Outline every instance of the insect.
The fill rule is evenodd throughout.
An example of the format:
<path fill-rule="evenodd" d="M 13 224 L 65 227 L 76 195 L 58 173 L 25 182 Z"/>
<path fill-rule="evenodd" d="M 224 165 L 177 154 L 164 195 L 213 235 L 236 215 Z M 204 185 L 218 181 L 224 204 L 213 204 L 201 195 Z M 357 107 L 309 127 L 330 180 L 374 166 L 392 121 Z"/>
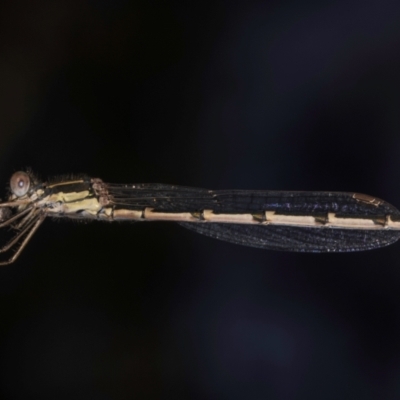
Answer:
<path fill-rule="evenodd" d="M 13 174 L 10 181 L 10 195 L 8 201 L 0 203 L 0 227 L 10 226 L 15 233 L 9 242 L 0 249 L 1 253 L 14 250 L 13 254 L 0 265 L 10 264 L 15 261 L 39 227 L 47 217 L 107 221 L 174 221 L 193 231 L 222 240 L 238 244 L 266 249 L 303 252 L 348 252 L 379 248 L 390 244 L 400 239 L 400 211 L 383 200 L 363 194 L 342 192 L 251 191 L 237 190 L 210 190 L 163 184 L 116 184 L 104 183 L 101 179 L 87 177 L 41 182 L 31 173 L 21 171 Z"/>

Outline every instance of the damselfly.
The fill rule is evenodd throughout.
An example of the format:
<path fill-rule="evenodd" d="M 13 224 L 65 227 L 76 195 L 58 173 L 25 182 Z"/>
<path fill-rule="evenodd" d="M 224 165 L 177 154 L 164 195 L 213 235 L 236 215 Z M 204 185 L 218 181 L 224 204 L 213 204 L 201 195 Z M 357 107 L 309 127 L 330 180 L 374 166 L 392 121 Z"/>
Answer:
<path fill-rule="evenodd" d="M 191 230 L 222 240 L 238 244 L 266 249 L 305 252 L 345 252 L 367 250 L 389 245 L 400 238 L 400 211 L 383 200 L 362 194 L 341 192 L 301 192 L 277 191 L 210 190 L 163 184 L 108 184 L 97 178 L 81 177 L 41 182 L 29 172 L 15 172 L 10 179 L 10 195 L 8 201 L 0 204 L 0 227 L 9 226 L 16 232 L 9 242 L 0 249 L 2 253 L 15 249 L 14 255 L 0 264 L 5 265 L 14 262 L 46 217 L 109 221 L 174 221 Z"/>

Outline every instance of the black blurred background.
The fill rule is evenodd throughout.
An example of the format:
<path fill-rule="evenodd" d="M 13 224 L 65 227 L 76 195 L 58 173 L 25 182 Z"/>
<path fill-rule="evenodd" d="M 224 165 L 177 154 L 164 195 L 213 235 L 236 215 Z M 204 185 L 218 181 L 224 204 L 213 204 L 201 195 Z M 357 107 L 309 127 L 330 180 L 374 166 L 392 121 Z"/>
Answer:
<path fill-rule="evenodd" d="M 84 172 L 108 182 L 125 183 L 158 182 L 219 189 L 254 189 L 355 191 L 378 196 L 399 207 L 400 133 L 400 2 L 391 0 L 271 1 L 158 2 L 111 0 L 3 0 L 0 4 L 0 182 L 4 182 L 3 199 L 11 173 L 30 166 L 40 177 Z M 0 270 L 0 399 L 84 399 L 177 398 L 206 399 L 400 399 L 400 244 L 366 253 L 314 255 L 281 253 L 238 246 L 206 238 L 168 223 L 119 224 L 45 222 L 16 263 Z"/>

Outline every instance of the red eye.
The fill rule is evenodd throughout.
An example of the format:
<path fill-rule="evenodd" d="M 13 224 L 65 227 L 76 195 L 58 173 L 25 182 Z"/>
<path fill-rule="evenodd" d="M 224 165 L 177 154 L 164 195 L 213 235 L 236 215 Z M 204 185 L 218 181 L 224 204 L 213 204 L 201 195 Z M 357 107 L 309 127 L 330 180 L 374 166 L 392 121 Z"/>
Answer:
<path fill-rule="evenodd" d="M 30 179 L 27 173 L 23 172 L 20 171 L 13 174 L 10 181 L 10 186 L 12 193 L 18 197 L 22 197 L 23 196 L 27 193 L 30 187 Z"/>

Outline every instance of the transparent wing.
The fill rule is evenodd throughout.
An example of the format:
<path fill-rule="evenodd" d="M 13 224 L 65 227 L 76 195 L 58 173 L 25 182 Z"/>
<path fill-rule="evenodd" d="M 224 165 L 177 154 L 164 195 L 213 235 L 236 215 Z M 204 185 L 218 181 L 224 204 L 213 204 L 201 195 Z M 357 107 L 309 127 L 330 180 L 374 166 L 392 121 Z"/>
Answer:
<path fill-rule="evenodd" d="M 216 213 L 255 213 L 267 210 L 285 214 L 319 215 L 333 212 L 338 216 L 376 217 L 383 218 L 388 214 L 393 219 L 400 219 L 400 212 L 387 202 L 367 196 L 355 197 L 354 193 L 338 192 L 303 192 L 226 190 L 218 191 L 159 184 L 139 184 L 135 185 L 106 185 L 115 207 L 138 209 L 145 207 L 153 207 L 156 211 L 185 212 L 198 212 L 205 209 L 212 210 Z M 179 225 L 191 230 L 217 239 L 248 246 L 273 250 L 307 252 L 345 252 L 366 250 L 386 246 L 400 239 L 400 231 L 390 230 L 368 230 L 319 228 L 261 225 L 202 223 L 184 223 Z"/>
<path fill-rule="evenodd" d="M 204 224 L 180 223 L 181 226 L 201 234 L 229 242 L 242 245 L 265 249 L 285 251 L 304 252 L 347 252 L 368 250 L 386 246 L 396 242 L 400 237 L 400 231 L 379 230 L 381 231 L 368 230 L 332 229 L 326 228 L 324 229 L 273 226 L 263 225 L 258 226 L 229 224 Z"/>

